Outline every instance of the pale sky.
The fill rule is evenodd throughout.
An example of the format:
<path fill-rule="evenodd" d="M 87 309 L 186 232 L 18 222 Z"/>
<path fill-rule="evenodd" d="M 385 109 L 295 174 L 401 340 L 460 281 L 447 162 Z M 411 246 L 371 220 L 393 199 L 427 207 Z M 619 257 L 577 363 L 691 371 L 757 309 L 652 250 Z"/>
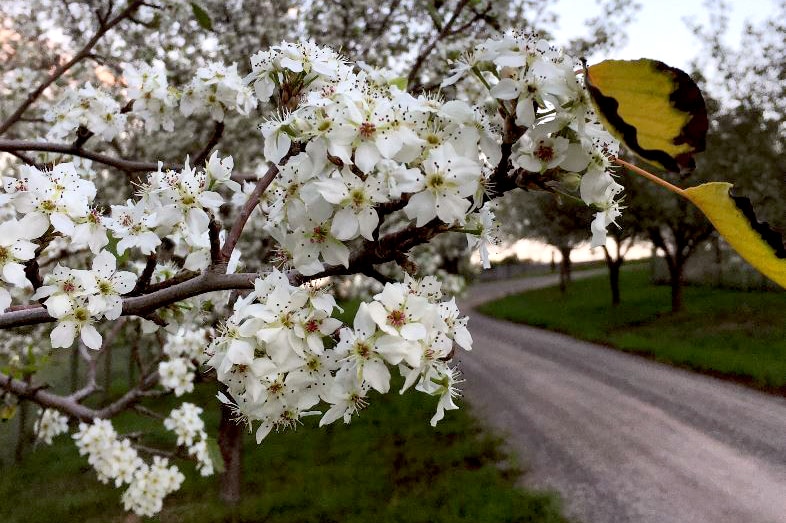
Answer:
<path fill-rule="evenodd" d="M 688 68 L 690 60 L 696 56 L 700 48 L 700 42 L 687 27 L 684 21 L 686 19 L 706 25 L 709 20 L 708 2 L 704 0 L 638 0 L 642 7 L 627 30 L 628 44 L 612 56 L 604 57 L 593 57 L 598 60 L 609 58 L 631 59 L 640 58 L 652 58 L 683 69 Z M 759 22 L 775 11 L 774 0 L 729 0 L 729 4 L 731 11 L 728 43 L 737 46 L 739 37 L 746 21 Z M 582 23 L 584 19 L 597 15 L 599 10 L 595 0 L 558 0 L 556 11 L 559 15 L 560 35 L 585 34 Z"/>

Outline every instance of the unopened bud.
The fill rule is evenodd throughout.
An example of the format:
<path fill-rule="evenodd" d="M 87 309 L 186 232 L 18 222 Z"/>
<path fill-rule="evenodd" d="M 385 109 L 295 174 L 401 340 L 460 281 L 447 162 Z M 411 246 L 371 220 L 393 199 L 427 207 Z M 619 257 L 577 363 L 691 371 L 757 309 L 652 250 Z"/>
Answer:
<path fill-rule="evenodd" d="M 574 192 L 578 190 L 580 186 L 581 181 L 581 177 L 578 173 L 572 172 L 564 172 L 558 175 L 558 180 L 560 185 L 565 191 L 570 192 Z"/>

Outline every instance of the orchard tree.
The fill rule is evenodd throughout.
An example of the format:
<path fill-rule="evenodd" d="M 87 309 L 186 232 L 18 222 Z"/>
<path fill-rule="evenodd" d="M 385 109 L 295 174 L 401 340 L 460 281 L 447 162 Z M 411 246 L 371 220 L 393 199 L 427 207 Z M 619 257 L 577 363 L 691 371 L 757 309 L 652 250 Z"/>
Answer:
<path fill-rule="evenodd" d="M 591 227 L 594 244 L 603 244 L 608 226 L 619 216 L 619 186 L 610 172 L 619 145 L 597 121 L 577 60 L 535 35 L 510 30 L 465 46 L 443 76 L 421 65 L 410 92 L 402 72 L 361 63 L 306 38 L 278 41 L 257 36 L 261 48 L 228 58 L 214 33 L 188 43 L 182 31 L 225 22 L 238 50 L 252 40 L 248 24 L 225 14 L 242 11 L 241 1 L 211 10 L 195 3 L 130 1 L 121 5 L 48 2 L 51 14 L 15 2 L 3 22 L 8 69 L 3 71 L 0 151 L 10 152 L 2 171 L 0 255 L 0 326 L 7 331 L 0 385 L 10 409 L 18 398 L 40 406 L 35 435 L 44 443 L 76 426 L 71 436 L 101 481 L 121 486 L 124 508 L 141 515 L 154 515 L 185 478 L 171 456 L 189 457 L 206 476 L 220 466 L 198 406 L 187 401 L 165 413 L 137 408 L 143 399 L 165 394 L 179 397 L 192 391 L 197 373 L 217 381 L 223 416 L 218 438 L 226 471 L 222 480 L 225 500 L 239 497 L 240 429 L 251 428 L 260 444 L 271 431 L 295 428 L 305 417 L 318 416 L 320 425 L 350 420 L 378 393 L 389 393 L 392 370 L 404 376 L 403 390 L 413 389 L 438 399 L 432 425 L 457 405 L 454 351 L 472 349 L 466 320 L 432 274 L 422 274 L 408 253 L 444 234 L 463 234 L 483 254 L 494 230 L 489 201 L 532 181 L 548 189 L 571 178 L 574 195 L 594 210 Z M 492 2 L 405 2 L 434 10 L 433 25 L 441 30 L 414 56 L 413 69 L 458 30 L 494 19 Z M 117 340 L 141 336 L 137 349 L 138 377 L 122 395 L 97 404 L 98 362 Z M 36 371 L 50 350 L 78 350 L 86 365 L 86 381 L 74 392 L 61 393 L 36 380 Z M 158 419 L 177 436 L 180 453 L 150 447 L 115 430 L 111 419 L 132 408 Z M 361 305 L 350 325 L 334 318 L 337 307 L 328 278 L 366 275 L 378 280 L 382 290 Z M 271 32 L 304 31 L 310 23 L 301 10 L 322 5 L 269 3 L 263 14 L 283 19 Z M 56 32 L 51 12 L 71 20 L 68 31 Z M 437 81 L 451 99 L 423 89 Z M 461 93 L 481 93 L 466 101 Z"/>
<path fill-rule="evenodd" d="M 506 212 L 501 220 L 510 238 L 529 238 L 541 241 L 556 248 L 561 254 L 559 277 L 560 291 L 564 293 L 571 281 L 572 264 L 571 253 L 577 246 L 590 240 L 591 233 L 587 225 L 592 219 L 592 210 L 583 202 L 577 202 L 567 197 L 532 189 L 528 191 L 521 191 L 513 193 L 508 196 L 505 208 Z"/>
<path fill-rule="evenodd" d="M 160 455 L 146 461 L 133 442 L 116 432 L 109 420 L 152 394 L 167 391 L 177 396 L 190 392 L 199 365 L 221 383 L 224 412 L 219 438 L 227 471 L 239 470 L 238 419 L 253 427 L 260 443 L 270 431 L 295 427 L 304 416 L 319 415 L 321 425 L 351 418 L 368 403 L 370 391 L 388 393 L 392 366 L 405 375 L 405 386 L 439 398 L 434 424 L 454 405 L 456 373 L 450 362 L 455 348 L 470 349 L 472 340 L 453 300 L 443 300 L 439 282 L 432 276 L 414 277 L 400 270 L 395 281 L 380 272 L 390 262 L 415 275 L 417 268 L 403 254 L 443 233 L 472 233 L 472 243 L 483 249 L 490 229 L 489 199 L 516 187 L 513 173 L 566 167 L 598 184 L 613 183 L 607 169 L 616 143 L 595 123 L 573 59 L 533 36 L 512 32 L 480 44 L 453 65 L 445 87 L 474 74 L 488 90 L 482 105 L 408 93 L 396 72 L 355 65 L 337 53 L 308 40 L 281 43 L 252 54 L 246 75 L 220 61 L 205 60 L 190 78 L 178 70 L 170 77 L 163 59 L 118 63 L 108 83 L 64 81 L 69 70 L 94 56 L 98 42 L 115 27 L 133 20 L 162 27 L 168 12 L 134 1 L 119 9 L 110 4 L 97 12 L 97 29 L 86 45 L 46 74 L 15 69 L 6 73 L 6 85 L 34 85 L 26 93 L 8 87 L 0 146 L 24 162 L 9 165 L 4 174 L 3 275 L 1 326 L 11 328 L 39 325 L 28 337 L 10 337 L 17 345 L 6 354 L 12 369 L 0 376 L 0 383 L 10 394 L 42 406 L 36 436 L 46 441 L 67 430 L 67 418 L 80 421 L 74 440 L 102 480 L 124 487 L 124 507 L 145 516 L 159 511 L 164 497 L 184 480 L 179 468 Z M 99 409 L 84 403 L 99 390 L 95 363 L 118 335 L 103 324 L 123 318 L 164 342 L 149 355 L 152 362 L 127 392 Z M 87 382 L 71 394 L 59 394 L 20 376 L 13 366 L 45 336 L 55 350 L 78 346 L 87 366 Z M 166 415 L 165 423 L 204 475 L 216 469 L 199 406 L 186 402 Z M 374 275 L 385 285 L 346 327 L 332 316 L 338 305 L 323 282 L 326 277 L 353 274 Z M 257 108 L 263 112 L 255 151 L 262 163 L 256 174 L 236 172 L 234 157 L 212 151 L 231 122 L 238 133 L 256 134 L 240 122 Z M 212 127 L 201 148 L 188 145 L 181 160 L 164 155 L 164 162 L 127 159 L 124 144 L 183 130 L 191 138 L 158 140 L 160 150 L 174 143 L 199 143 L 199 130 Z M 238 272 L 242 236 L 249 237 L 252 272 Z M 133 192 L 117 187 L 116 176 L 105 166 L 128 173 L 137 186 Z M 238 497 L 238 474 L 227 474 L 224 484 L 227 499 Z M 22 138 L 27 126 L 44 130 L 44 138 Z M 100 151 L 86 149 L 87 142 L 104 144 Z M 12 60 L 31 50 L 10 50 Z M 135 145 L 127 150 L 156 151 Z"/>
<path fill-rule="evenodd" d="M 662 254 L 668 270 L 671 295 L 671 312 L 678 312 L 683 309 L 684 273 L 687 262 L 700 246 L 709 239 L 714 229 L 702 213 L 685 200 L 664 197 L 662 190 L 643 180 L 637 179 L 634 173 L 626 173 L 629 177 L 625 186 L 635 187 L 631 192 L 636 196 L 629 201 L 638 219 L 638 226 L 644 229 L 646 236 Z"/>
<path fill-rule="evenodd" d="M 625 184 L 625 191 L 626 195 L 623 201 L 624 211 L 617 221 L 615 226 L 609 228 L 608 235 L 612 241 L 610 246 L 608 241 L 601 246 L 609 276 L 609 281 L 612 306 L 621 304 L 620 273 L 626 257 L 632 247 L 646 237 L 642 224 L 646 222 L 646 217 L 642 217 L 643 210 L 637 206 L 635 192 L 639 185 L 635 183 L 630 183 L 626 179 Z"/>

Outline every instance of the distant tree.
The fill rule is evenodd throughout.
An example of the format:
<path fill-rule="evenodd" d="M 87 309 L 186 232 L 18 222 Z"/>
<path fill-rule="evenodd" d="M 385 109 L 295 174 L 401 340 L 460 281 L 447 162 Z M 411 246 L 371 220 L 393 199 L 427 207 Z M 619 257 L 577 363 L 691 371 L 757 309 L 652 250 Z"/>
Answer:
<path fill-rule="evenodd" d="M 686 180 L 673 180 L 676 184 L 692 185 L 715 180 L 734 180 L 735 193 L 750 198 L 760 221 L 766 221 L 777 228 L 786 226 L 786 165 L 782 153 L 782 142 L 772 137 L 778 136 L 778 119 L 766 117 L 762 108 L 745 103 L 733 107 L 723 106 L 712 100 L 707 100 L 712 114 L 705 153 L 697 157 L 697 170 Z M 698 246 L 712 237 L 713 228 L 698 210 L 683 200 L 670 198 L 660 189 L 634 175 L 625 178 L 627 212 L 623 214 L 625 220 L 631 220 L 635 227 L 641 228 L 656 247 L 662 251 L 668 268 L 672 293 L 672 311 L 677 312 L 683 308 L 682 291 L 685 265 Z"/>
<path fill-rule="evenodd" d="M 620 272 L 626 256 L 632 247 L 646 237 L 646 230 L 642 225 L 644 218 L 633 203 L 636 199 L 638 184 L 627 184 L 628 180 L 624 180 L 625 186 L 625 197 L 624 204 L 626 208 L 618 219 L 615 226 L 610 227 L 608 236 L 614 240 L 612 248 L 607 244 L 602 246 L 604 257 L 608 271 L 612 305 L 616 306 L 621 303 L 620 279 Z"/>
<path fill-rule="evenodd" d="M 519 236 L 538 240 L 555 247 L 560 253 L 560 291 L 565 292 L 571 280 L 572 263 L 570 257 L 572 252 L 576 247 L 590 239 L 590 232 L 586 224 L 592 220 L 592 209 L 585 204 L 552 193 L 519 191 L 510 194 L 500 221 L 509 230 L 516 230 Z"/>

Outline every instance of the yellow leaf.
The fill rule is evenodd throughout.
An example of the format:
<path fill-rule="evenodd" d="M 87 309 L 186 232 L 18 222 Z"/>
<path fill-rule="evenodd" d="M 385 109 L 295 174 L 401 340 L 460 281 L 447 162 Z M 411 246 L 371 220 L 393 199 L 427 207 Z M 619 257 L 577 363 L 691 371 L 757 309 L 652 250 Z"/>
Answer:
<path fill-rule="evenodd" d="M 609 131 L 639 157 L 668 171 L 681 172 L 692 170 L 695 166 L 693 155 L 704 150 L 708 123 L 705 104 L 700 90 L 686 73 L 656 60 L 640 59 L 631 61 L 619 60 L 608 60 L 585 68 L 585 82 L 598 115 Z"/>
<path fill-rule="evenodd" d="M 732 184 L 724 182 L 713 182 L 682 190 L 681 194 L 693 203 L 703 212 L 726 241 L 749 263 L 763 274 L 786 289 L 786 247 L 780 234 L 775 231 L 766 223 L 759 222 L 755 217 L 751 203 L 747 198 L 731 195 Z"/>

